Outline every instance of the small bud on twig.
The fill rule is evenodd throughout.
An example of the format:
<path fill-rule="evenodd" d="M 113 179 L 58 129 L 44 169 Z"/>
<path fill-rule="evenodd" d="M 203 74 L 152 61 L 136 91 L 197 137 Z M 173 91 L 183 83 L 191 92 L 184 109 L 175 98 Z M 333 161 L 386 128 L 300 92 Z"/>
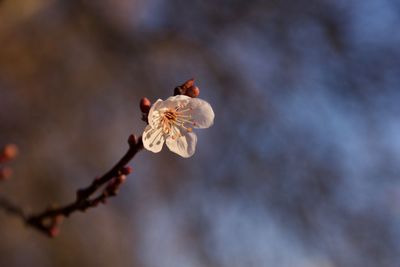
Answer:
<path fill-rule="evenodd" d="M 188 88 L 192 87 L 194 84 L 194 79 L 192 79 L 194 78 L 190 79 L 181 85 L 176 87 L 174 90 L 174 96 L 177 95 L 185 95 Z"/>
<path fill-rule="evenodd" d="M 140 110 L 144 113 L 148 114 L 151 107 L 151 103 L 149 99 L 145 97 L 143 97 L 140 101 Z"/>
<path fill-rule="evenodd" d="M 60 232 L 60 229 L 56 226 L 54 226 L 49 229 L 49 233 L 50 237 L 52 237 L 53 238 L 58 236 Z"/>
<path fill-rule="evenodd" d="M 132 171 L 132 168 L 127 166 L 123 167 L 121 170 L 121 174 L 125 175 L 129 175 Z"/>
<path fill-rule="evenodd" d="M 186 89 L 191 87 L 194 86 L 194 78 L 192 78 L 188 80 L 181 86 L 185 88 L 186 88 Z"/>
<path fill-rule="evenodd" d="M 119 175 L 109 182 L 104 191 L 103 194 L 107 196 L 115 196 L 118 192 L 120 187 L 126 180 L 126 175 Z"/>
<path fill-rule="evenodd" d="M 51 217 L 51 222 L 48 228 L 48 232 L 50 236 L 50 237 L 54 237 L 58 236 L 60 232 L 60 228 L 59 227 L 62 222 L 64 218 L 62 215 L 58 215 L 52 218 Z"/>
<path fill-rule="evenodd" d="M 174 91 L 174 96 L 179 95 L 186 95 L 193 98 L 198 97 L 200 93 L 200 89 L 196 86 L 194 84 L 194 78 L 190 79 L 181 85 L 175 88 Z"/>
<path fill-rule="evenodd" d="M 189 96 L 190 97 L 194 98 L 198 97 L 200 93 L 200 89 L 196 86 L 191 86 L 193 87 L 188 88 L 185 95 Z"/>
<path fill-rule="evenodd" d="M 9 161 L 15 159 L 18 154 L 18 147 L 14 144 L 9 144 L 5 146 L 4 147 L 0 153 L 0 162 L 5 161 Z"/>

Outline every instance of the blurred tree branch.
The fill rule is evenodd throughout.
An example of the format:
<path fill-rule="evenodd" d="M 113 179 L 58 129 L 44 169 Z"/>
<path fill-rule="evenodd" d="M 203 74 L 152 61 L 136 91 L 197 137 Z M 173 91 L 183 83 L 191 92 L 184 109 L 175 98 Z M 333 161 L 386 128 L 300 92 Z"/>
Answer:
<path fill-rule="evenodd" d="M 22 219 L 27 225 L 36 229 L 51 237 L 56 236 L 59 232 L 59 226 L 63 217 L 67 217 L 74 212 L 81 211 L 83 212 L 92 207 L 96 207 L 99 203 L 105 203 L 107 198 L 114 196 L 117 194 L 119 188 L 125 180 L 127 175 L 131 173 L 131 169 L 126 166 L 143 147 L 142 139 L 141 137 L 137 138 L 133 135 L 128 138 L 129 148 L 123 157 L 107 172 L 102 176 L 94 180 L 88 187 L 78 190 L 77 193 L 76 200 L 71 203 L 61 207 L 55 207 L 46 209 L 42 212 L 32 215 L 26 215 L 22 208 L 14 204 L 5 198 L 0 196 L 0 208 L 12 215 L 14 215 Z M 106 186 L 101 193 L 93 198 L 90 198 L 104 185 Z"/>
<path fill-rule="evenodd" d="M 13 215 L 20 218 L 25 221 L 26 219 L 26 217 L 23 211 L 20 207 L 9 201 L 9 200 L 2 196 L 0 196 L 0 209 L 4 210 L 6 212 L 11 215 Z"/>
<path fill-rule="evenodd" d="M 137 140 L 134 135 L 131 135 L 128 140 L 129 148 L 125 155 L 118 161 L 118 163 L 101 177 L 95 179 L 90 186 L 78 190 L 75 201 L 62 207 L 56 208 L 51 208 L 35 215 L 30 216 L 26 219 L 26 223 L 30 226 L 35 228 L 52 237 L 58 234 L 58 225 L 60 222 L 60 218 L 67 217 L 71 214 L 77 211 L 85 212 L 88 208 L 95 207 L 100 203 L 105 203 L 106 199 L 116 195 L 120 185 L 124 182 L 126 177 L 131 171 L 126 165 L 130 162 L 133 158 L 143 147 L 141 136 Z M 101 186 L 107 184 L 101 194 L 91 200 L 91 198 L 98 190 Z"/>

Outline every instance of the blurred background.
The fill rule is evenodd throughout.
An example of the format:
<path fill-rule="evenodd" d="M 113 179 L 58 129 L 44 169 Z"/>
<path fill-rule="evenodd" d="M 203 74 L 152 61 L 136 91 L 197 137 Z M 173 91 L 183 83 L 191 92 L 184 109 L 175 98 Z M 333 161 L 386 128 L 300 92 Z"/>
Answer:
<path fill-rule="evenodd" d="M 174 87 L 193 77 L 201 89 L 201 97 L 211 103 L 216 114 L 213 128 L 197 131 L 199 139 L 196 155 L 189 159 L 183 159 L 165 149 L 159 154 L 142 151 L 131 163 L 134 171 L 116 198 L 111 199 L 107 205 L 74 215 L 64 222 L 59 238 L 50 239 L 27 227 L 18 219 L 0 212 L 0 266 L 42 266 L 219 267 L 359 267 L 397 267 L 400 261 L 400 30 L 400 2 L 396 0 L 298 0 L 219 0 L 215 1 L 115 0 L 1 0 L 0 6 L 0 145 L 15 143 L 20 147 L 20 156 L 12 165 L 14 172 L 13 179 L 0 183 L 0 195 L 24 207 L 27 212 L 41 211 L 49 204 L 66 204 L 74 198 L 75 190 L 88 184 L 115 163 L 127 148 L 126 140 L 130 133 L 141 134 L 145 126 L 137 104 L 142 96 L 152 99 L 170 97 Z"/>

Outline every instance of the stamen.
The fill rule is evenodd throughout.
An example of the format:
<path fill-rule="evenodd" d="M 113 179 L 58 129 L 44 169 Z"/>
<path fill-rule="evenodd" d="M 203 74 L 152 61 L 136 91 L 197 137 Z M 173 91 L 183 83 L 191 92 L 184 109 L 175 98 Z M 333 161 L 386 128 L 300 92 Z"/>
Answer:
<path fill-rule="evenodd" d="M 182 136 L 179 131 L 177 127 L 172 127 L 172 134 L 171 138 L 175 140 L 176 139 Z"/>
<path fill-rule="evenodd" d="M 176 120 L 177 122 L 184 123 L 188 123 L 193 124 L 193 121 L 188 119 L 180 119 L 180 118 Z"/>
<path fill-rule="evenodd" d="M 192 132 L 192 128 L 184 125 L 190 124 L 191 125 L 197 125 L 191 118 L 193 117 L 189 114 L 184 113 L 193 109 L 191 107 L 181 106 L 177 105 L 174 109 L 165 109 L 164 111 L 160 111 L 152 116 L 153 120 L 153 123 L 159 125 L 163 133 L 169 135 L 174 139 L 182 136 L 179 131 L 180 126 L 188 132 Z"/>

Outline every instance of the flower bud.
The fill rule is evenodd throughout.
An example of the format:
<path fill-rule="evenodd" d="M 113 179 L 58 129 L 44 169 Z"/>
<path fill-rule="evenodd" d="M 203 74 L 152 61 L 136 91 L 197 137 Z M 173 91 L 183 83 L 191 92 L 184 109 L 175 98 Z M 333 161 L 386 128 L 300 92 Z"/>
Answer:
<path fill-rule="evenodd" d="M 149 99 L 145 97 L 143 97 L 140 101 L 140 110 L 144 113 L 149 113 L 149 111 L 151 107 L 151 103 Z"/>
<path fill-rule="evenodd" d="M 186 95 L 187 90 L 195 85 L 194 84 L 194 80 L 193 78 L 186 81 L 186 82 L 179 86 L 174 89 L 174 96 L 179 95 Z"/>
<path fill-rule="evenodd" d="M 121 170 L 121 174 L 125 175 L 129 175 L 132 171 L 132 168 L 127 166 L 123 167 Z"/>
<path fill-rule="evenodd" d="M 185 94 L 186 95 L 190 97 L 194 98 L 198 97 L 200 93 L 200 89 L 196 86 L 191 86 L 193 87 L 188 88 Z"/>
<path fill-rule="evenodd" d="M 0 161 L 7 161 L 15 159 L 18 154 L 18 147 L 14 144 L 9 144 L 5 146 L 0 153 Z"/>
<path fill-rule="evenodd" d="M 194 86 L 194 78 L 190 79 L 183 84 L 181 86 L 186 89 L 187 89 Z"/>
<path fill-rule="evenodd" d="M 174 91 L 174 96 L 178 95 L 182 95 L 185 94 L 186 90 L 186 89 L 180 86 L 179 86 L 175 88 Z"/>
<path fill-rule="evenodd" d="M 125 175 L 121 175 L 117 177 L 117 182 L 118 186 L 117 190 L 121 184 L 125 183 L 127 176 Z"/>
<path fill-rule="evenodd" d="M 49 236 L 53 238 L 58 236 L 60 232 L 60 230 L 57 226 L 54 226 L 50 227 L 49 231 L 48 229 Z"/>
<path fill-rule="evenodd" d="M 126 175 L 123 174 L 113 178 L 107 185 L 103 192 L 103 194 L 107 197 L 109 196 L 113 196 L 117 195 L 118 192 L 120 187 L 126 180 Z"/>

